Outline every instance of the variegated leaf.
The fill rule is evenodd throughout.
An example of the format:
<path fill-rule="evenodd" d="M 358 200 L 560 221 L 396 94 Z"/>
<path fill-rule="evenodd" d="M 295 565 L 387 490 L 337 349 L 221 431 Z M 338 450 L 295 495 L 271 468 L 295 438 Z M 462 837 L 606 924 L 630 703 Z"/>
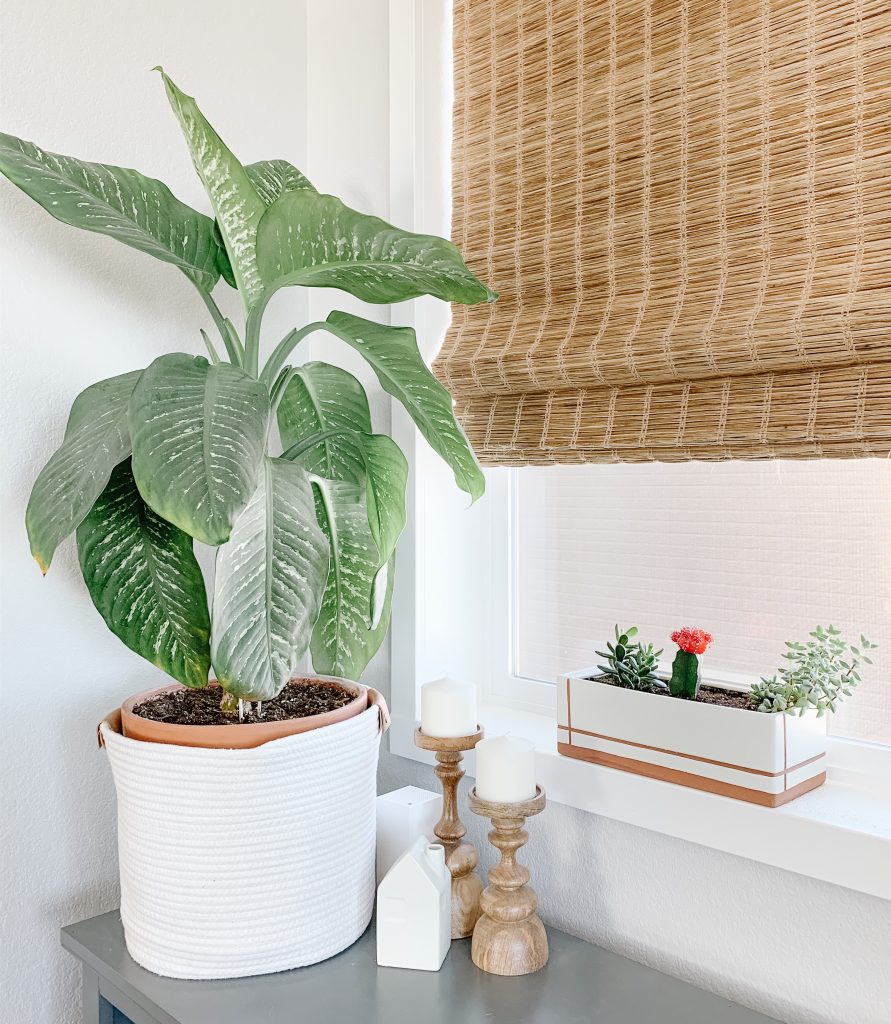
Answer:
<path fill-rule="evenodd" d="M 361 489 L 350 483 L 313 477 L 313 487 L 316 493 L 316 509 L 319 523 L 330 543 L 331 560 L 321 610 L 313 632 L 310 646 L 314 668 L 318 672 L 357 680 L 370 659 L 372 602 L 374 581 L 382 562 L 371 532 Z"/>
<path fill-rule="evenodd" d="M 405 495 L 408 467 L 401 450 L 388 436 L 371 434 L 371 422 L 367 399 L 361 383 L 350 373 L 330 364 L 314 362 L 297 367 L 278 408 L 278 423 L 286 457 L 295 459 L 311 473 L 329 480 L 350 481 L 365 488 L 369 526 L 383 562 L 390 558 L 405 523 Z"/>
<path fill-rule="evenodd" d="M 369 303 L 393 303 L 426 294 L 469 305 L 497 298 L 466 267 L 457 248 L 445 239 L 402 231 L 380 219 L 354 211 L 336 198 L 306 189 L 285 193 L 270 207 L 260 222 L 257 238 L 257 251 L 261 275 L 270 291 L 289 284 L 342 289 Z"/>
<path fill-rule="evenodd" d="M 31 493 L 26 513 L 26 524 L 32 553 L 44 573 L 48 570 L 58 544 L 73 532 L 88 513 L 106 485 L 114 467 L 130 454 L 128 411 L 130 397 L 142 371 L 135 371 L 96 383 L 83 391 L 73 403 L 63 442 L 39 474 Z"/>
<path fill-rule="evenodd" d="M 267 206 L 272 205 L 283 193 L 305 189 L 315 190 L 308 178 L 289 162 L 282 159 L 268 160 L 246 165 L 245 169 L 259 196 Z"/>
<path fill-rule="evenodd" d="M 282 445 L 286 449 L 319 435 L 324 435 L 301 454 L 300 463 L 310 472 L 331 480 L 344 480 L 361 484 L 365 476 L 364 459 L 354 432 L 370 433 L 372 429 L 369 407 L 365 391 L 358 379 L 345 370 L 327 363 L 312 362 L 296 368 L 279 405 L 277 415 Z"/>
<path fill-rule="evenodd" d="M 210 663 L 209 642 L 210 626 L 204 581 L 192 549 L 192 538 L 154 513 L 141 499 L 127 460 L 116 467 L 105 489 L 76 532 L 81 571 L 93 601 L 109 628 L 131 649 L 187 686 L 199 687 L 207 684 Z"/>
<path fill-rule="evenodd" d="M 379 648 L 385 637 L 390 624 L 392 609 L 392 601 L 395 579 L 395 554 L 378 571 L 373 584 L 370 623 L 365 651 L 366 658 L 369 662 Z"/>
<path fill-rule="evenodd" d="M 254 492 L 262 465 L 270 413 L 267 390 L 256 379 L 229 363 L 210 364 L 205 358 L 176 353 L 159 357 L 145 370 L 131 397 L 129 416 L 133 450 L 133 472 L 142 497 L 158 514 L 205 543 L 216 545 L 226 541 L 237 518 Z"/>
<path fill-rule="evenodd" d="M 365 462 L 366 472 L 366 499 L 368 522 L 382 561 L 389 560 L 405 525 L 406 518 L 405 497 L 408 473 L 408 463 L 398 445 L 387 435 L 372 434 L 359 437 Z"/>
<path fill-rule="evenodd" d="M 160 69 L 170 103 L 180 123 L 197 172 L 211 201 L 228 252 L 235 278 L 246 308 L 253 306 L 262 296 L 264 289 L 257 264 L 256 243 L 258 225 L 266 209 L 247 172 L 202 114 L 193 98 L 181 92 L 168 76 Z"/>
<path fill-rule="evenodd" d="M 0 132 L 0 171 L 55 218 L 65 224 L 109 236 L 125 244 L 178 267 L 201 290 L 210 292 L 218 279 L 220 254 L 211 219 L 176 199 L 165 184 L 131 169 L 84 161 L 43 150 L 35 144 Z"/>
<path fill-rule="evenodd" d="M 458 486 L 475 500 L 485 492 L 485 479 L 468 441 L 455 417 L 452 400 L 447 390 L 428 370 L 419 352 L 414 329 L 381 325 L 347 313 L 334 311 L 326 318 L 330 330 L 363 355 L 374 370 L 384 390 L 400 401 L 430 445 L 452 469 Z"/>
<path fill-rule="evenodd" d="M 294 673 L 298 660 L 307 647 L 320 608 L 328 570 L 328 544 L 316 521 L 312 489 L 304 469 L 288 461 L 266 457 L 255 493 L 236 523 L 229 542 L 217 554 L 212 637 L 212 659 L 217 676 L 228 692 L 254 701 L 275 697 Z"/>

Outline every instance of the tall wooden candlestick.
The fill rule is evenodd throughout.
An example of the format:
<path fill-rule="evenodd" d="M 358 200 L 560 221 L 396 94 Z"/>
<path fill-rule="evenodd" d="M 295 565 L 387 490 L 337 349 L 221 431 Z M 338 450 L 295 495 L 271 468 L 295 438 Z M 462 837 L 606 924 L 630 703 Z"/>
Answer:
<path fill-rule="evenodd" d="M 479 859 L 473 846 L 461 841 L 466 833 L 466 828 L 459 819 L 457 807 L 457 785 L 465 773 L 461 767 L 462 751 L 473 749 L 484 735 L 481 727 L 472 735 L 461 737 L 436 737 L 425 735 L 419 727 L 415 732 L 415 742 L 418 747 L 435 752 L 437 764 L 434 770 L 443 787 L 443 811 L 440 820 L 434 827 L 434 833 L 446 849 L 446 862 L 452 876 L 452 939 L 472 936 L 480 911 L 480 897 L 484 884 L 475 869 Z"/>
<path fill-rule="evenodd" d="M 480 899 L 481 914 L 473 933 L 471 956 L 475 965 L 488 973 L 509 976 L 525 975 L 540 970 L 548 961 L 548 941 L 544 927 L 536 912 L 538 896 L 528 884 L 530 872 L 516 861 L 516 852 L 528 841 L 528 834 L 522 827 L 526 818 L 541 812 L 545 806 L 545 793 L 537 786 L 536 795 L 528 800 L 512 803 L 502 803 L 480 799 L 473 788 L 469 796 L 470 807 L 476 813 L 491 819 L 493 827 L 488 839 L 501 853 L 501 862 L 489 871 L 488 884 Z"/>

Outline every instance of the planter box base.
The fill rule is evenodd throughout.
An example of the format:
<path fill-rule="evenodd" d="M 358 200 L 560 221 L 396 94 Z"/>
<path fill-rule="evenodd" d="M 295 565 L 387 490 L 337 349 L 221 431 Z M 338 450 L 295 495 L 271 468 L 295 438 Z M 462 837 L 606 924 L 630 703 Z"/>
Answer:
<path fill-rule="evenodd" d="M 557 689 L 557 747 L 561 755 L 767 807 L 778 807 L 820 786 L 826 779 L 826 721 L 810 712 L 801 717 L 765 713 L 699 701 L 684 700 L 610 685 L 598 677 L 594 668 L 562 676 Z"/>
<path fill-rule="evenodd" d="M 673 783 L 769 807 L 778 807 L 822 785 L 827 777 L 825 771 L 780 793 L 772 794 L 645 762 L 629 758 L 576 746 L 565 742 L 558 742 L 558 753 L 565 756 L 594 763 L 659 780 Z"/>

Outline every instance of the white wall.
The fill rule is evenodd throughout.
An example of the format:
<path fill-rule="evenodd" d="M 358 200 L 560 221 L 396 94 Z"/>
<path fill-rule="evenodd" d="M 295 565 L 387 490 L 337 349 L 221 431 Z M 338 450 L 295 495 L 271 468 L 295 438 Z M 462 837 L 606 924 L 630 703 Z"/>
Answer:
<path fill-rule="evenodd" d="M 82 233 L 56 222 L 3 179 L 0 183 L 0 323 L 2 327 L 2 595 L 2 811 L 3 866 L 0 877 L 3 920 L 1 1024 L 68 1024 L 81 1019 L 76 999 L 80 970 L 59 947 L 59 926 L 117 905 L 113 792 L 106 758 L 95 748 L 94 727 L 99 718 L 125 696 L 165 679 L 113 637 L 92 607 L 80 580 L 71 542 L 61 550 L 45 580 L 30 557 L 22 518 L 28 493 L 40 466 L 60 439 L 72 398 L 90 382 L 145 365 L 166 350 L 203 351 L 197 327 L 211 325 L 197 293 L 178 271 L 101 236 Z M 154 65 L 162 62 L 180 86 L 198 97 L 209 117 L 244 160 L 285 157 L 300 166 L 305 158 L 305 5 L 288 0 L 256 0 L 248 6 L 231 2 L 96 0 L 83 4 L 36 0 L 7 0 L 0 11 L 0 128 L 62 153 L 127 165 L 164 179 L 182 200 L 208 209 Z M 273 314 L 284 332 L 300 312 L 297 294 L 279 299 Z"/>

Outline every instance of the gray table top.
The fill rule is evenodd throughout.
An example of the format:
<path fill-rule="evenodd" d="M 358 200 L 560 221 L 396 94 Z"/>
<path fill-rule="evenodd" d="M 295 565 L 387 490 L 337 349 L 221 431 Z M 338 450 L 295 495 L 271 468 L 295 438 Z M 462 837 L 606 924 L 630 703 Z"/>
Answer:
<path fill-rule="evenodd" d="M 714 1024 L 767 1024 L 771 1019 L 554 929 L 549 929 L 550 963 L 538 973 L 518 978 L 500 978 L 477 970 L 470 960 L 470 940 L 455 941 L 440 972 L 425 972 L 376 967 L 373 926 L 348 950 L 323 963 L 282 973 L 235 980 L 191 982 L 160 977 L 136 965 L 126 951 L 119 912 L 114 911 L 62 929 L 62 945 L 162 1024 L 358 1024 L 530 1024 Z"/>

